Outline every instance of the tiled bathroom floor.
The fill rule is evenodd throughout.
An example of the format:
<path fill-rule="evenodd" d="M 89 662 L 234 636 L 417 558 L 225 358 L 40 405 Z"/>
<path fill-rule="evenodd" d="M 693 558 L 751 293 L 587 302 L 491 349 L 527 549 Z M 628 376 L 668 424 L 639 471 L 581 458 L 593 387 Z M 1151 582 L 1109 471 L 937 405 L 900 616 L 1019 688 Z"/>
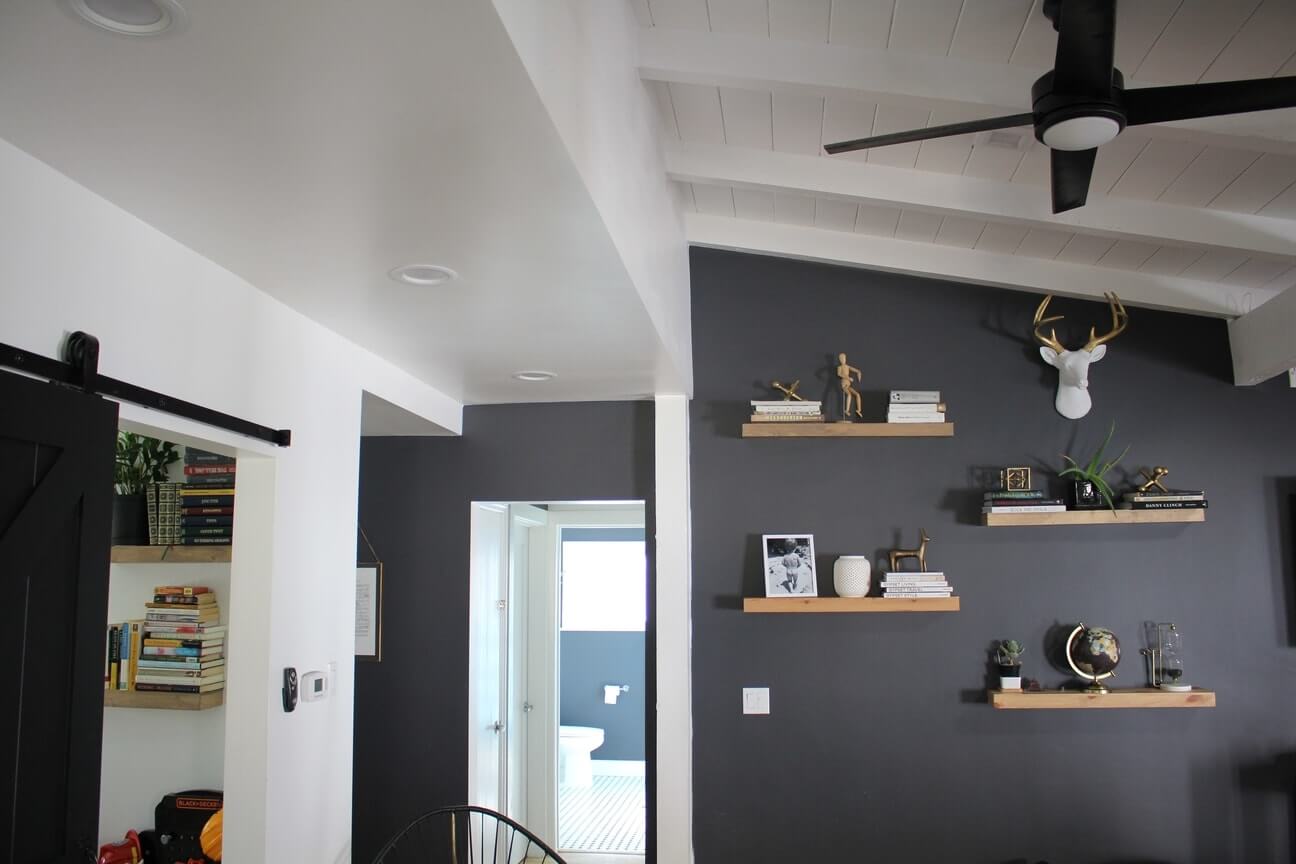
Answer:
<path fill-rule="evenodd" d="M 592 786 L 587 788 L 559 786 L 559 850 L 576 851 L 643 854 L 645 850 L 645 781 L 643 776 L 594 775 Z"/>

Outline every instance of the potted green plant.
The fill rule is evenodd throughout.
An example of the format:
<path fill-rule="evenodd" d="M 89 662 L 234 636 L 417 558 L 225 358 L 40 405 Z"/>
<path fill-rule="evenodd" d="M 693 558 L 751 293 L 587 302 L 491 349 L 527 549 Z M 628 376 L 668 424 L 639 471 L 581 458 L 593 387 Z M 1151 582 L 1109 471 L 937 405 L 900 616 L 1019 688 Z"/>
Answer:
<path fill-rule="evenodd" d="M 115 495 L 114 499 L 112 541 L 113 545 L 147 545 L 149 541 L 146 498 L 146 488 L 149 483 L 166 481 L 167 469 L 180 458 L 174 444 L 145 436 L 119 431 L 116 443 L 114 477 Z"/>
<path fill-rule="evenodd" d="M 1114 420 L 1106 437 L 1089 461 L 1083 466 L 1064 453 L 1063 457 L 1070 465 L 1059 472 L 1059 477 L 1070 477 L 1072 506 L 1076 509 L 1095 509 L 1105 505 L 1114 511 L 1114 491 L 1104 476 L 1123 459 L 1129 449 L 1128 445 L 1116 459 L 1104 462 L 1103 457 L 1114 433 Z"/>
<path fill-rule="evenodd" d="M 1025 647 L 1018 641 L 1014 639 L 1000 640 L 995 649 L 995 662 L 999 673 L 1001 690 L 1021 690 L 1021 659 Z"/>

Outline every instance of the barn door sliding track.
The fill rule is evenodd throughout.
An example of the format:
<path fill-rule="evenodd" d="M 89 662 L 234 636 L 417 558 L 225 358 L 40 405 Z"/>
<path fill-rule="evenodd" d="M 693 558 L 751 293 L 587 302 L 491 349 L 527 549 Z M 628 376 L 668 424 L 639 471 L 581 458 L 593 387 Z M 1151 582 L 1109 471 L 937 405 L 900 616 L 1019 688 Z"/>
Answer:
<path fill-rule="evenodd" d="M 64 360 L 57 360 L 34 354 L 0 342 L 0 367 L 5 367 L 95 394 L 175 415 L 283 447 L 291 445 L 291 430 L 275 429 L 98 374 L 99 342 L 97 338 L 80 330 L 69 335 L 63 350 Z"/>

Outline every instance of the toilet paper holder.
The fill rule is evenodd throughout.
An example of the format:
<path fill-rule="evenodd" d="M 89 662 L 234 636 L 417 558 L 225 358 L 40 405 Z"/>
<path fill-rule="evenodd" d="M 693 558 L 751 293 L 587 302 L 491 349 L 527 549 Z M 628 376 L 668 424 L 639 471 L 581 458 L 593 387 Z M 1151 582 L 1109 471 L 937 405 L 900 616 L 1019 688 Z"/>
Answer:
<path fill-rule="evenodd" d="M 629 691 L 629 685 L 604 685 L 604 704 L 617 704 L 617 700 L 620 695 Z"/>

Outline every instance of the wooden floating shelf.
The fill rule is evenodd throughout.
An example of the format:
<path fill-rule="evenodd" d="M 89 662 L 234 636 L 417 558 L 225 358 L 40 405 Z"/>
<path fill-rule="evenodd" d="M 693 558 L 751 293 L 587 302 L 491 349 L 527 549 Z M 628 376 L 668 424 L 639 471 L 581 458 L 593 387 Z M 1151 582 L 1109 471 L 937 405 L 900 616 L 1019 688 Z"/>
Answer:
<path fill-rule="evenodd" d="M 742 438 L 853 438 L 858 437 L 875 438 L 944 437 L 954 437 L 954 423 L 800 422 L 781 423 L 771 422 L 767 423 L 744 423 L 742 429 Z"/>
<path fill-rule="evenodd" d="M 231 561 L 231 545 L 178 545 L 172 546 L 154 545 L 152 546 L 113 546 L 111 552 L 111 563 L 143 564 L 148 563 L 227 563 Z"/>
<path fill-rule="evenodd" d="M 1196 688 L 1186 692 L 1175 692 L 1152 688 L 1133 688 L 1129 689 L 1114 689 L 1105 694 L 1089 693 L 1082 691 L 1041 691 L 1037 692 L 989 690 L 991 705 L 997 709 L 1021 710 L 1076 709 L 1198 708 L 1213 708 L 1217 705 L 1215 691 Z"/>
<path fill-rule="evenodd" d="M 1020 526 L 1161 524 L 1172 523 L 1199 523 L 1205 521 L 1206 509 L 1118 510 L 1070 510 L 1063 512 L 1035 513 L 1000 513 L 982 514 L 982 525 L 993 527 Z"/>
<path fill-rule="evenodd" d="M 200 694 L 164 692 L 106 690 L 104 692 L 104 707 L 119 708 L 188 710 L 204 710 L 224 704 L 224 689 Z"/>
<path fill-rule="evenodd" d="M 829 597 L 754 597 L 744 598 L 743 611 L 747 613 L 885 613 L 908 612 L 957 612 L 960 608 L 960 598 L 956 596 L 945 598 L 891 598 L 873 597 L 851 598 Z"/>

